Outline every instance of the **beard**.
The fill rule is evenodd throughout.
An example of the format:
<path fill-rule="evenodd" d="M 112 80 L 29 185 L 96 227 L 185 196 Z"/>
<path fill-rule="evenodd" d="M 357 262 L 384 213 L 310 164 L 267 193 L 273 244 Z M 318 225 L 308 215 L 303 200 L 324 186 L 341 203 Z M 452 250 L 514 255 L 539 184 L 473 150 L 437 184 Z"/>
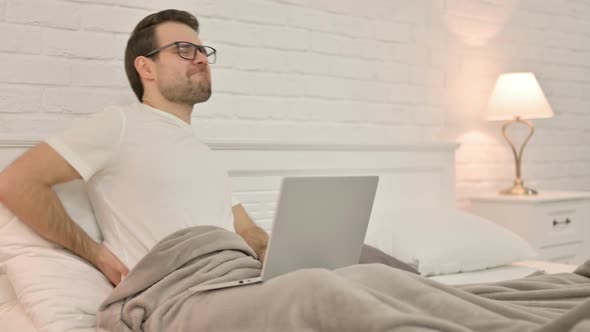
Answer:
<path fill-rule="evenodd" d="M 190 76 L 179 79 L 173 84 L 163 85 L 161 83 L 159 87 L 162 95 L 171 102 L 193 106 L 194 105 L 208 100 L 212 93 L 210 78 L 206 75 L 203 80 L 200 80 L 196 83 L 192 81 Z"/>

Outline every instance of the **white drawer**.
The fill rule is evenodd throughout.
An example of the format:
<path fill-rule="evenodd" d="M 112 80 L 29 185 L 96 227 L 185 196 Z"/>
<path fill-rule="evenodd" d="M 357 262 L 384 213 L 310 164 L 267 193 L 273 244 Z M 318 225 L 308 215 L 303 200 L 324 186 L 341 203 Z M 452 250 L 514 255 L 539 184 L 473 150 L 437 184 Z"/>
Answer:
<path fill-rule="evenodd" d="M 582 242 L 577 242 L 579 243 L 575 243 L 557 246 L 547 247 L 543 247 L 539 249 L 539 259 L 570 264 L 577 264 L 577 257 L 582 249 Z"/>
<path fill-rule="evenodd" d="M 566 244 L 576 242 L 582 242 L 584 237 L 584 224 L 588 222 L 588 217 L 587 212 L 586 201 L 571 201 L 569 202 L 563 202 L 548 204 L 539 209 L 536 219 L 538 223 L 539 246 L 541 247 Z"/>

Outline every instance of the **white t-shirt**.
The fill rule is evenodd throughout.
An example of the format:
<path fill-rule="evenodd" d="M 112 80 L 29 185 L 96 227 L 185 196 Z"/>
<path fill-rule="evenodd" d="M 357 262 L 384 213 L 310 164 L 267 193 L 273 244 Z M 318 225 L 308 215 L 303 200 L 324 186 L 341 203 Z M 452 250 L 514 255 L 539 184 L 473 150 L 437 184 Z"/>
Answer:
<path fill-rule="evenodd" d="M 87 190 L 106 246 L 130 269 L 161 239 L 178 230 L 197 225 L 216 225 L 234 231 L 231 192 L 227 171 L 207 146 L 199 139 L 191 126 L 173 115 L 140 103 L 136 103 L 125 107 L 113 107 L 78 122 L 68 130 L 45 141 L 54 149 L 76 170 L 87 183 Z"/>

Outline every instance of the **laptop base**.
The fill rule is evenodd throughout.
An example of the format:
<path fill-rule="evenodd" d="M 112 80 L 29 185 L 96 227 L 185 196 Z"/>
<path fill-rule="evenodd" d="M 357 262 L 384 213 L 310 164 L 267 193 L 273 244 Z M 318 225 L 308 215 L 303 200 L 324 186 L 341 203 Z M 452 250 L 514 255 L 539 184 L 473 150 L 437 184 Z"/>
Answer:
<path fill-rule="evenodd" d="M 262 277 L 255 277 L 241 280 L 225 282 L 215 284 L 201 285 L 190 287 L 189 290 L 196 292 L 200 292 L 213 290 L 217 289 L 234 287 L 241 286 L 249 284 L 253 284 L 262 282 Z"/>

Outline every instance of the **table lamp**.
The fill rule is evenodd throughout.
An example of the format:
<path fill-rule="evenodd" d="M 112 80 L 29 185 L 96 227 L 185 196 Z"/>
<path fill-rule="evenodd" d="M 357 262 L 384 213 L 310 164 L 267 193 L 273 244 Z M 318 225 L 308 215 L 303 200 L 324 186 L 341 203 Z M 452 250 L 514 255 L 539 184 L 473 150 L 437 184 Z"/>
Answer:
<path fill-rule="evenodd" d="M 507 73 L 499 76 L 496 83 L 487 108 L 486 119 L 491 121 L 500 120 L 506 121 L 502 127 L 502 133 L 512 149 L 515 160 L 516 168 L 516 176 L 513 187 L 501 191 L 500 194 L 511 195 L 537 195 L 537 191 L 524 186 L 521 175 L 522 157 L 524 149 L 534 132 L 534 125 L 526 119 L 545 118 L 553 117 L 553 112 L 540 86 L 533 73 Z M 518 152 L 515 146 L 508 136 L 506 132 L 507 127 L 514 123 L 524 123 L 529 127 L 530 131 L 528 135 L 525 139 Z"/>

